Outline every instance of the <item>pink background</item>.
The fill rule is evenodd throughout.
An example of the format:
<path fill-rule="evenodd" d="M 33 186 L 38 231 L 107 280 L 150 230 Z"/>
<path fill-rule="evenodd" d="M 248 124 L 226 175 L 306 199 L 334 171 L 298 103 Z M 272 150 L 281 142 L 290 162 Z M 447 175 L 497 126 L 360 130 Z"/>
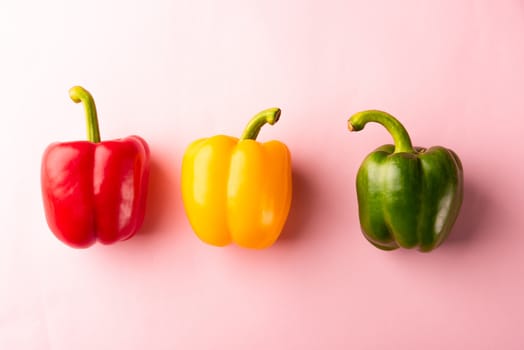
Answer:
<path fill-rule="evenodd" d="M 0 349 L 522 349 L 524 345 L 524 261 L 522 133 L 524 126 L 524 4 L 521 0 L 493 1 L 298 1 L 264 0 L 134 1 L 1 0 L 0 5 L 0 92 L 2 131 L 0 154 L 2 160 L 0 217 Z M 283 108 L 280 123 L 262 130 L 259 140 L 280 139 L 292 152 L 295 184 L 292 209 L 281 239 L 272 248 L 262 251 L 211 247 L 200 242 L 191 230 L 183 210 L 179 188 L 181 159 L 186 146 L 194 139 L 220 133 L 239 135 L 250 116 L 271 105 Z M 87 250 L 73 250 L 60 243 L 46 227 L 40 195 L 39 174 L 41 153 L 50 142 L 86 138 L 82 108 L 69 100 L 67 90 L 76 83 L 87 87 L 97 100 L 103 139 L 141 134 L 151 145 L 153 165 L 145 226 L 132 240 L 112 246 L 97 245 Z M 362 133 L 348 133 L 345 122 L 351 113 L 370 108 L 383 109 L 397 116 L 409 130 L 416 146 L 444 145 L 457 151 L 465 168 L 465 196 L 462 211 L 448 241 L 430 255 L 411 251 L 380 252 L 365 241 L 359 229 L 354 181 L 357 169 L 366 154 L 391 139 L 383 128 L 372 124 Z"/>

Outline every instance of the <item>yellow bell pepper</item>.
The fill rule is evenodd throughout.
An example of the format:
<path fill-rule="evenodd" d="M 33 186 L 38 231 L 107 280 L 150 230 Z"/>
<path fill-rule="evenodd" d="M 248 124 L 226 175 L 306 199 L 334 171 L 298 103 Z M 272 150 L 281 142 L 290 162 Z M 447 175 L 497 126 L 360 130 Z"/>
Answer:
<path fill-rule="evenodd" d="M 267 123 L 271 125 L 277 122 L 280 116 L 280 108 L 271 108 L 258 113 L 248 124 L 241 138 L 219 135 L 195 141 L 188 148 L 183 158 L 181 182 L 184 207 L 193 230 L 202 241 L 215 246 L 224 246 L 233 242 L 242 247 L 259 249 L 269 247 L 278 239 L 287 218 L 291 203 L 292 193 L 292 174 L 290 153 L 286 145 L 278 141 L 260 143 L 255 140 L 262 126 Z"/>

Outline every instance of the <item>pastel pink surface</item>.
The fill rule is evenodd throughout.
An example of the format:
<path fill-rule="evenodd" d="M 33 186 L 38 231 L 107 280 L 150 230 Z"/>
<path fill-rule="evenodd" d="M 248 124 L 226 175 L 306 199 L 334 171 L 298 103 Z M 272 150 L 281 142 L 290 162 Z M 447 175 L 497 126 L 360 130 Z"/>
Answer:
<path fill-rule="evenodd" d="M 0 6 L 2 136 L 0 154 L 2 160 L 0 210 L 0 349 L 522 349 L 524 313 L 523 163 L 521 157 L 524 105 L 524 6 L 522 1 L 307 1 L 122 1 L 73 2 L 64 0 L 4 2 Z M 294 169 L 294 197 L 290 216 L 281 239 L 272 248 L 262 251 L 212 247 L 201 243 L 192 232 L 183 210 L 179 188 L 181 156 L 193 139 L 219 134 L 239 135 L 249 118 L 261 109 L 278 105 L 283 113 L 278 125 L 263 128 L 259 140 L 280 139 L 292 150 Z M 87 250 L 72 250 L 58 241 L 47 229 L 40 197 L 39 174 L 41 153 L 52 141 L 84 139 L 82 109 L 70 101 L 66 91 L 76 83 L 87 87 L 97 100 L 102 138 L 111 139 L 138 133 L 150 143 L 153 162 L 146 224 L 134 239 L 112 246 L 95 246 Z M 359 229 L 354 178 L 362 159 L 377 146 L 392 141 L 383 128 L 371 124 L 361 133 L 348 133 L 345 122 L 352 113 L 369 108 L 386 110 L 401 119 L 417 146 L 449 146 L 461 156 L 465 171 L 465 197 L 462 211 L 447 243 L 428 255 L 411 251 L 381 252 L 366 242 Z"/>

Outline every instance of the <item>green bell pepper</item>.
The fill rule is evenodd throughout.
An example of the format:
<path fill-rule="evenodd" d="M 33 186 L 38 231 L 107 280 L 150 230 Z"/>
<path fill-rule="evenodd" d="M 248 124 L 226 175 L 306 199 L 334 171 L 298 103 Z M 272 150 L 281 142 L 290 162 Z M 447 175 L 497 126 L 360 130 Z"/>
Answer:
<path fill-rule="evenodd" d="M 463 197 L 463 171 L 461 161 L 453 151 L 439 146 L 429 148 L 413 147 L 407 131 L 399 121 L 389 114 L 378 110 L 369 110 L 354 114 L 348 121 L 349 131 L 360 131 L 369 122 L 375 122 L 384 126 L 393 137 L 395 145 L 383 145 L 367 156 L 359 168 L 356 182 L 360 224 L 365 237 L 375 246 L 384 250 L 392 250 L 400 247 L 407 248 L 417 247 L 420 251 L 430 251 L 439 246 L 448 235 L 459 213 Z"/>

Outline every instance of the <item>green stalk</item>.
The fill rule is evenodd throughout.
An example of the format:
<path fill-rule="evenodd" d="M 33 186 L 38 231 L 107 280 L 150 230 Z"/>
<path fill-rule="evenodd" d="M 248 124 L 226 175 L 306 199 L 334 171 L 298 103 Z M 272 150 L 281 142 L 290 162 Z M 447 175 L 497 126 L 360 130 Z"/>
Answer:
<path fill-rule="evenodd" d="M 89 141 L 96 143 L 100 142 L 100 137 L 98 121 L 96 108 L 94 100 L 91 94 L 81 86 L 73 86 L 69 91 L 69 95 L 72 100 L 76 103 L 82 102 L 84 106 L 86 116 L 87 132 L 87 137 Z"/>
<path fill-rule="evenodd" d="M 348 121 L 348 129 L 351 131 L 361 131 L 368 122 L 375 122 L 380 124 L 386 128 L 393 138 L 395 146 L 394 153 L 398 153 L 402 152 L 409 153 L 414 153 L 415 151 L 412 145 L 409 135 L 403 125 L 393 116 L 385 112 L 377 110 L 369 110 L 365 111 L 359 112 L 350 117 Z"/>
<path fill-rule="evenodd" d="M 253 117 L 247 125 L 240 139 L 243 140 L 249 139 L 256 140 L 261 128 L 266 124 L 274 125 L 279 119 L 281 112 L 280 108 L 270 108 L 260 112 Z"/>

